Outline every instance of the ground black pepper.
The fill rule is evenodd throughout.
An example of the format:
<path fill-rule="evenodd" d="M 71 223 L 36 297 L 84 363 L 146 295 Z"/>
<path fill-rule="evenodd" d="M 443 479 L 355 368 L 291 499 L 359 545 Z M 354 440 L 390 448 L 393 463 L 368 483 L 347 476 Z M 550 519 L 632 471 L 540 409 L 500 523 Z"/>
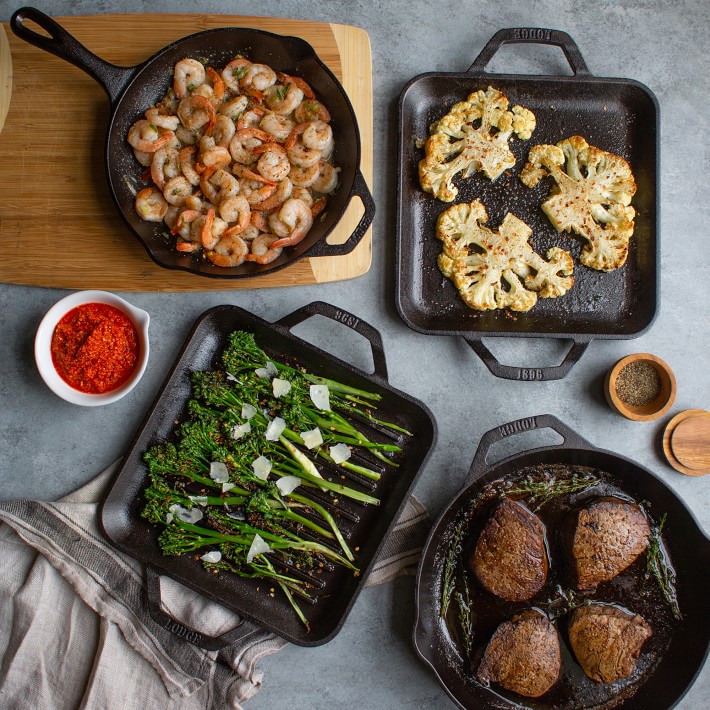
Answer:
<path fill-rule="evenodd" d="M 652 364 L 642 361 L 634 361 L 624 366 L 618 373 L 615 386 L 618 397 L 628 406 L 643 407 L 654 401 L 660 392 L 662 384 L 659 373 Z"/>

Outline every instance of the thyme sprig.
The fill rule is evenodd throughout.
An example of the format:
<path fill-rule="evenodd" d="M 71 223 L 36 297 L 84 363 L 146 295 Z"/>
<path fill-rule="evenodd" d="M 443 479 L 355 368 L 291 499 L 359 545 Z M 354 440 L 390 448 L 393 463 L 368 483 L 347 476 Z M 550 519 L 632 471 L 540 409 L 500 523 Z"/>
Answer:
<path fill-rule="evenodd" d="M 661 537 L 667 514 L 664 513 L 658 525 L 652 525 L 646 556 L 646 572 L 655 578 L 664 597 L 670 606 L 673 615 L 676 620 L 681 620 L 683 616 L 680 610 L 677 596 L 675 571 L 670 562 Z"/>
<path fill-rule="evenodd" d="M 553 475 L 549 476 L 542 480 L 537 480 L 530 476 L 523 479 L 515 485 L 504 490 L 502 494 L 506 496 L 513 495 L 524 495 L 529 496 L 528 502 L 531 506 L 533 512 L 538 510 L 555 498 L 588 489 L 600 483 L 601 479 L 593 474 L 585 473 L 563 478 L 558 478 Z"/>
<path fill-rule="evenodd" d="M 440 615 L 442 619 L 446 616 L 454 589 L 456 568 L 461 551 L 460 545 L 463 529 L 463 521 L 461 521 L 456 528 L 453 535 L 452 540 L 445 557 L 442 585 L 441 610 Z"/>
<path fill-rule="evenodd" d="M 461 578 L 461 583 L 462 591 L 456 591 L 454 595 L 457 602 L 459 623 L 460 623 L 462 634 L 462 641 L 467 658 L 470 658 L 473 647 L 473 634 L 474 618 L 470 589 L 465 573 Z"/>

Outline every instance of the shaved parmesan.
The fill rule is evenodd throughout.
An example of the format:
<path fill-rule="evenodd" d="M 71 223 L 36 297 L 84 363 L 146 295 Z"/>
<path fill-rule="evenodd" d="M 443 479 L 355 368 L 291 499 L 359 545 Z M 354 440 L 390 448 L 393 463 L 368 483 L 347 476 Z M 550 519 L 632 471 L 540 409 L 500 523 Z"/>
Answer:
<path fill-rule="evenodd" d="M 284 476 L 276 481 L 276 485 L 280 492 L 284 495 L 288 495 L 294 491 L 302 483 L 301 479 L 295 476 Z"/>
<path fill-rule="evenodd" d="M 216 482 L 221 483 L 225 482 L 229 480 L 229 474 L 226 465 L 222 462 L 211 462 L 210 467 L 210 477 Z"/>
<path fill-rule="evenodd" d="M 300 435 L 305 445 L 308 449 L 312 449 L 322 444 L 323 442 L 323 438 L 320 429 L 317 427 L 311 430 L 302 432 Z"/>
<path fill-rule="evenodd" d="M 257 408 L 247 402 L 242 405 L 241 414 L 242 418 L 246 420 L 250 420 L 257 412 Z"/>
<path fill-rule="evenodd" d="M 208 501 L 208 497 L 206 496 L 188 496 L 190 500 L 194 503 L 198 505 L 204 506 L 207 505 Z"/>
<path fill-rule="evenodd" d="M 166 524 L 168 524 L 168 525 L 173 522 L 174 518 L 174 514 L 172 512 L 168 512 L 166 515 Z"/>
<path fill-rule="evenodd" d="M 212 563 L 217 563 L 221 561 L 222 555 L 220 551 L 211 551 L 206 553 L 199 558 L 205 562 Z"/>
<path fill-rule="evenodd" d="M 275 377 L 272 381 L 272 385 L 273 391 L 274 396 L 278 398 L 289 393 L 291 389 L 291 384 L 289 381 Z"/>
<path fill-rule="evenodd" d="M 272 361 L 267 361 L 265 367 L 261 368 L 256 368 L 255 372 L 259 378 L 273 378 L 278 374 L 278 370 Z"/>
<path fill-rule="evenodd" d="M 263 540 L 259 534 L 255 534 L 255 535 L 247 555 L 247 561 L 248 563 L 252 562 L 255 556 L 271 551 L 271 549 L 267 543 Z"/>
<path fill-rule="evenodd" d="M 311 385 L 309 389 L 310 398 L 318 409 L 330 411 L 329 390 L 327 385 Z"/>
<path fill-rule="evenodd" d="M 252 466 L 256 477 L 262 480 L 267 480 L 272 467 L 272 463 L 269 459 L 262 455 L 253 461 Z"/>
<path fill-rule="evenodd" d="M 236 377 L 230 373 L 228 372 L 227 371 L 226 378 L 227 380 L 232 381 L 238 381 Z"/>
<path fill-rule="evenodd" d="M 222 484 L 222 491 L 223 493 L 227 492 L 236 487 L 236 483 L 226 482 Z"/>
<path fill-rule="evenodd" d="M 332 459 L 334 463 L 338 464 L 342 463 L 346 461 L 350 458 L 351 454 L 351 450 L 345 443 L 339 443 L 329 448 L 329 452 Z"/>
<path fill-rule="evenodd" d="M 284 419 L 280 417 L 275 417 L 269 424 L 265 432 L 265 438 L 269 441 L 277 441 L 285 429 L 286 427 L 286 423 Z"/>
<path fill-rule="evenodd" d="M 204 517 L 202 512 L 197 508 L 187 509 L 178 504 L 173 504 L 169 509 L 170 512 L 182 522 L 191 523 L 197 522 Z"/>
<path fill-rule="evenodd" d="M 251 432 L 251 426 L 248 421 L 244 423 L 234 426 L 231 431 L 231 437 L 234 439 L 239 439 Z"/>

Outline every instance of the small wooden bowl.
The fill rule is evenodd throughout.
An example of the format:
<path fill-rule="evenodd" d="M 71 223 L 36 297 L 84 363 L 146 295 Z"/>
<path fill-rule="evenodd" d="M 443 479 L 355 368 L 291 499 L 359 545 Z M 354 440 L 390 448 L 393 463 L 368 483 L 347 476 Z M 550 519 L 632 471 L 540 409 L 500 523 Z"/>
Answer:
<path fill-rule="evenodd" d="M 676 380 L 670 367 L 661 359 L 651 354 L 645 353 L 635 353 L 621 359 L 607 372 L 604 388 L 606 398 L 609 405 L 614 411 L 631 420 L 640 421 L 648 421 L 656 419 L 661 416 L 671 408 L 676 396 Z M 619 374 L 623 368 L 633 362 L 642 362 L 647 363 L 653 367 L 659 375 L 661 385 L 658 395 L 650 402 L 641 406 L 630 405 L 621 400 L 617 392 L 617 381 Z"/>

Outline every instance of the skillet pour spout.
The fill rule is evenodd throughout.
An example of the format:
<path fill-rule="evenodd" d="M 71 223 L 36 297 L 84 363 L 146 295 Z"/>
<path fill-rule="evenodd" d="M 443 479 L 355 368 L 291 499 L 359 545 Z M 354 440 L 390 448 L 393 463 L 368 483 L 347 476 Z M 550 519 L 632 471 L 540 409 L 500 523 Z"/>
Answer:
<path fill-rule="evenodd" d="M 552 415 L 538 415 L 508 423 L 484 433 L 462 487 L 435 522 L 420 559 L 416 583 L 416 616 L 413 633 L 414 648 L 459 708 L 507 708 L 527 706 L 542 710 L 580 710 L 612 706 L 629 710 L 666 710 L 677 705 L 691 686 L 705 663 L 710 647 L 710 617 L 707 613 L 706 572 L 710 563 L 710 541 L 687 506 L 660 477 L 635 462 L 616 453 L 597 448 Z M 483 610 L 478 622 L 484 625 L 478 638 L 474 627 L 474 648 L 468 660 L 449 616 L 442 620 L 442 588 L 447 554 L 460 529 L 459 549 L 465 552 L 475 539 L 503 486 L 519 481 L 532 470 L 557 471 L 574 467 L 596 474 L 601 482 L 569 500 L 573 507 L 610 493 L 638 503 L 655 525 L 665 516 L 661 540 L 676 573 L 677 598 L 682 617 L 676 620 L 654 577 L 646 573 L 646 559 L 643 553 L 618 583 L 601 584 L 598 591 L 582 594 L 588 600 L 623 605 L 650 621 L 654 634 L 643 649 L 633 676 L 609 686 L 589 680 L 576 663 L 566 637 L 567 617 L 550 612 L 558 632 L 565 659 L 559 681 L 541 697 L 533 700 L 509 693 L 495 685 L 485 686 L 474 677 L 483 649 L 497 624 L 530 606 L 556 610 L 549 603 L 561 589 L 573 588 L 565 571 L 562 542 L 556 538 L 554 524 L 546 529 L 551 548 L 550 580 L 540 594 L 522 605 L 496 600 L 470 579 L 474 610 Z M 487 461 L 494 445 L 530 431 L 551 429 L 562 437 L 562 443 L 529 448 L 492 464 Z M 547 526 L 571 511 L 566 502 L 539 508 L 525 500 Z M 494 607 L 499 618 L 485 617 Z M 558 578 L 554 567 L 561 564 Z M 626 586 L 630 596 L 623 597 Z"/>
<path fill-rule="evenodd" d="M 369 187 L 361 171 L 361 147 L 360 132 L 354 110 L 345 90 L 334 74 L 320 59 L 311 45 L 301 38 L 282 36 L 253 28 L 227 27 L 207 30 L 179 39 L 132 68 L 116 66 L 95 55 L 50 17 L 33 7 L 23 7 L 13 14 L 9 25 L 17 36 L 35 46 L 77 66 L 99 83 L 107 93 L 111 106 L 104 151 L 106 175 L 113 201 L 127 226 L 143 246 L 152 260 L 161 267 L 186 271 L 200 276 L 231 279 L 253 277 L 279 270 L 303 258 L 343 256 L 352 252 L 365 235 L 374 218 L 375 206 Z M 143 221 L 135 212 L 132 180 L 142 172 L 126 139 L 130 127 L 147 109 L 162 99 L 171 83 L 172 71 L 176 62 L 188 56 L 197 57 L 207 63 L 221 67 L 242 50 L 254 62 L 267 64 L 280 71 L 303 78 L 330 112 L 335 142 L 333 161 L 340 169 L 338 190 L 329 199 L 327 208 L 300 244 L 285 249 L 275 261 L 265 265 L 248 262 L 236 267 L 221 268 L 206 260 L 176 251 L 173 240 L 166 238 L 164 225 Z M 328 244 L 328 237 L 345 215 L 354 197 L 363 204 L 363 213 L 347 240 L 340 244 Z M 48 34 L 35 31 L 28 23 L 34 23 Z"/>

